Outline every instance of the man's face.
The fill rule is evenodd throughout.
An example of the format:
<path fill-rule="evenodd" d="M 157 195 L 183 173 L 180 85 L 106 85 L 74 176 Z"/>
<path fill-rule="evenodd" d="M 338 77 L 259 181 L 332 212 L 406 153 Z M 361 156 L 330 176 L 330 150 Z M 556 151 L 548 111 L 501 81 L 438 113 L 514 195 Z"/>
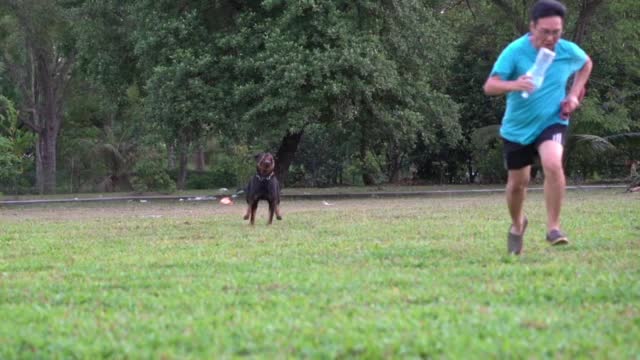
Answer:
<path fill-rule="evenodd" d="M 538 48 L 544 47 L 550 50 L 554 50 L 556 44 L 559 40 L 562 34 L 563 28 L 563 19 L 558 16 L 553 16 L 549 17 L 541 18 L 536 21 L 530 23 L 530 31 L 533 36 L 533 42 L 535 47 Z"/>

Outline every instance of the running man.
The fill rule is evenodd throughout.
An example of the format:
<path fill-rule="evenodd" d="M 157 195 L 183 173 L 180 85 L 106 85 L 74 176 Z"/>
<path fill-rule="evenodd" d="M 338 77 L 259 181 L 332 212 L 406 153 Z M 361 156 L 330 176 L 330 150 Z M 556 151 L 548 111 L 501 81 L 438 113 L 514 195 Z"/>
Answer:
<path fill-rule="evenodd" d="M 508 180 L 506 188 L 506 197 L 512 224 L 508 234 L 508 253 L 520 255 L 528 222 L 523 210 L 531 168 L 535 157 L 539 155 L 544 173 L 544 195 L 547 213 L 547 241 L 552 245 L 567 244 L 569 240 L 560 228 L 560 213 L 565 192 L 565 179 L 562 160 L 569 115 L 579 106 L 592 68 L 592 62 L 587 54 L 575 43 L 562 39 L 566 7 L 560 2 L 553 0 L 540 0 L 531 7 L 530 32 L 510 43 L 502 52 L 495 63 L 489 77 L 483 87 L 485 94 L 494 96 L 506 94 L 506 108 L 499 133 L 503 139 L 505 164 L 508 171 Z M 535 62 L 538 50 L 543 47 L 555 52 L 554 61 L 548 69 L 541 87 L 535 90 L 531 77 L 525 74 Z M 567 82 L 574 73 L 574 80 L 567 94 Z M 527 98 L 522 96 L 522 91 L 531 93 Z"/>

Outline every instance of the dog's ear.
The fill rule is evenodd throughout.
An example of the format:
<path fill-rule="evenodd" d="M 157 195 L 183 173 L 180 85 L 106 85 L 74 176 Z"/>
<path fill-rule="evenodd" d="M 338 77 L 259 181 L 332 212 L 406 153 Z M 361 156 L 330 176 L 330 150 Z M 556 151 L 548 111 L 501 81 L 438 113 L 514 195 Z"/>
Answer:
<path fill-rule="evenodd" d="M 254 155 L 254 159 L 256 162 L 260 160 L 260 159 L 263 155 L 265 153 L 259 152 L 261 153 L 258 153 Z"/>

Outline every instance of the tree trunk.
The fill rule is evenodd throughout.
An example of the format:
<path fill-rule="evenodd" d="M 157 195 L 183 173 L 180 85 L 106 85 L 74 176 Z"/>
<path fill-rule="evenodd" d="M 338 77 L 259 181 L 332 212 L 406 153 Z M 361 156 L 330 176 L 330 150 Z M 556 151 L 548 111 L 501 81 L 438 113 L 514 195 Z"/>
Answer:
<path fill-rule="evenodd" d="M 473 164 L 473 159 L 470 157 L 468 157 L 466 163 L 467 167 L 468 181 L 469 184 L 474 184 L 476 179 L 476 172 L 474 171 Z"/>
<path fill-rule="evenodd" d="M 44 132 L 44 134 L 40 134 L 38 141 L 39 145 L 38 148 L 41 152 L 37 153 L 38 161 L 41 165 L 41 179 L 37 182 L 41 187 L 38 189 L 40 194 L 51 194 L 55 193 L 56 187 L 56 155 L 57 133 L 49 132 Z"/>
<path fill-rule="evenodd" d="M 375 185 L 375 180 L 374 176 L 370 173 L 370 166 L 367 161 L 368 145 L 368 140 L 364 124 L 361 128 L 361 134 L 359 154 L 359 158 L 361 165 L 362 176 L 362 180 L 365 186 L 370 186 Z"/>
<path fill-rule="evenodd" d="M 176 156 L 176 147 L 175 143 L 169 143 L 167 147 L 167 152 L 168 168 L 169 170 L 173 170 L 177 168 L 176 161 L 177 163 Z"/>
<path fill-rule="evenodd" d="M 131 181 L 128 174 L 125 173 L 119 176 L 112 176 L 112 181 L 114 189 L 118 191 L 132 191 L 133 189 L 133 185 L 132 187 Z"/>
<path fill-rule="evenodd" d="M 374 176 L 370 173 L 369 168 L 367 164 L 367 156 L 368 148 L 365 142 L 363 141 L 360 148 L 360 159 L 362 166 L 362 181 L 365 186 L 370 186 L 375 185 L 375 180 Z"/>
<path fill-rule="evenodd" d="M 375 185 L 375 180 L 373 176 L 369 173 L 363 173 L 362 175 L 362 179 L 365 186 L 371 186 Z"/>
<path fill-rule="evenodd" d="M 576 25 L 574 33 L 572 39 L 572 41 L 578 44 L 582 43 L 587 31 L 589 24 L 595 13 L 598 6 L 602 4 L 603 0 L 583 0 L 581 3 L 581 7 L 576 21 Z"/>
<path fill-rule="evenodd" d="M 390 144 L 389 147 L 387 159 L 388 163 L 388 173 L 387 175 L 390 183 L 397 183 L 400 181 L 402 158 L 402 154 L 397 145 L 398 144 Z"/>
<path fill-rule="evenodd" d="M 197 171 L 204 171 L 205 167 L 205 155 L 204 146 L 202 145 L 198 145 L 195 155 L 195 166 Z"/>
<path fill-rule="evenodd" d="M 287 131 L 287 134 L 283 138 L 276 154 L 276 165 L 275 170 L 276 176 L 280 183 L 281 187 L 286 186 L 289 168 L 295 157 L 296 152 L 303 135 L 304 131 L 301 130 L 297 132 L 293 132 Z"/>
<path fill-rule="evenodd" d="M 394 156 L 394 157 L 391 161 L 389 179 L 390 183 L 397 183 L 400 181 L 401 169 L 401 160 L 400 156 Z"/>
<path fill-rule="evenodd" d="M 188 144 L 182 142 L 178 143 L 178 171 L 177 188 L 180 190 L 184 190 L 186 187 L 187 172 L 188 156 Z"/>
<path fill-rule="evenodd" d="M 39 146 L 36 154 L 40 168 L 40 177 L 37 182 L 39 186 L 38 190 L 42 194 L 54 194 L 56 189 L 57 151 L 57 140 L 62 122 L 64 88 L 66 81 L 66 77 L 56 73 L 56 60 L 52 49 L 33 48 L 35 66 L 31 67 L 35 70 L 31 99 L 35 102 L 31 106 L 38 115 L 34 120 L 39 123 L 32 123 L 36 129 Z"/>
<path fill-rule="evenodd" d="M 516 3 L 504 0 L 491 0 L 497 7 L 501 9 L 508 19 L 511 19 L 515 31 L 518 36 L 527 32 L 529 19 L 527 15 L 528 13 L 530 3 L 524 2 L 520 5 L 516 5 Z M 581 0 L 579 3 L 580 8 L 576 23 L 575 30 L 572 37 L 572 41 L 580 44 L 583 40 L 590 21 L 595 13 L 596 9 L 605 1 L 601 0 Z"/>

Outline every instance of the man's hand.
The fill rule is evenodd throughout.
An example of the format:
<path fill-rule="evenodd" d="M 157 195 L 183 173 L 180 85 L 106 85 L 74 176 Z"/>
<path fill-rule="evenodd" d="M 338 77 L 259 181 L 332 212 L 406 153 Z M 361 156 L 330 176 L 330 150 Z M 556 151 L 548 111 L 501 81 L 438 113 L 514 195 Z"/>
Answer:
<path fill-rule="evenodd" d="M 511 87 L 512 87 L 511 91 L 523 91 L 530 92 L 534 90 L 535 86 L 532 80 L 532 76 L 526 74 L 521 76 L 516 80 L 511 82 Z"/>
<path fill-rule="evenodd" d="M 516 80 L 511 81 L 503 80 L 497 75 L 488 78 L 484 85 L 483 89 L 486 94 L 491 96 L 500 95 L 510 92 L 516 92 L 525 91 L 529 92 L 533 91 L 535 87 L 532 81 L 532 77 L 528 75 L 522 75 Z"/>
<path fill-rule="evenodd" d="M 575 75 L 573 84 L 567 96 L 561 103 L 561 118 L 566 120 L 570 118 L 571 113 L 577 109 L 586 94 L 586 85 L 590 75 L 593 65 L 591 60 L 588 56 L 584 65 Z"/>
<path fill-rule="evenodd" d="M 570 115 L 580 106 L 581 101 L 584 97 L 585 91 L 583 87 L 580 91 L 579 96 L 571 94 L 567 95 L 561 103 L 561 118 L 567 120 L 565 119 L 569 119 Z"/>

